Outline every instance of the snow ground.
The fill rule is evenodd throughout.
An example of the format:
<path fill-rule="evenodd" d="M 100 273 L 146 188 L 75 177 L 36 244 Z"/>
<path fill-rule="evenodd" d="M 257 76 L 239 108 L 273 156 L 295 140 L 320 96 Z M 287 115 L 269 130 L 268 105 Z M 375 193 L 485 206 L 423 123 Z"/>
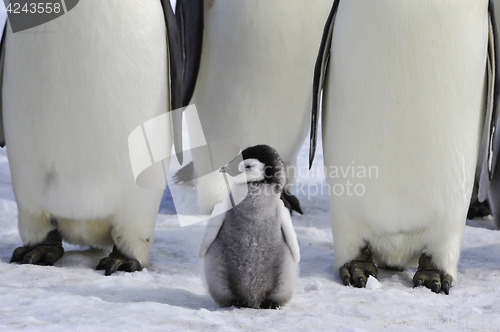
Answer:
<path fill-rule="evenodd" d="M 366 290 L 343 286 L 333 266 L 333 249 L 327 197 L 323 195 L 310 197 L 298 194 L 306 213 L 302 216 L 294 214 L 292 218 L 300 244 L 301 253 L 300 274 L 293 299 L 280 310 L 222 309 L 215 305 L 203 286 L 197 251 L 206 222 L 180 228 L 176 215 L 158 214 L 150 268 L 134 273 L 119 272 L 108 277 L 93 269 L 107 252 L 99 250 L 65 245 L 66 254 L 54 267 L 28 266 L 8 263 L 14 249 L 22 243 L 17 231 L 17 211 L 12 189 L 5 149 L 0 151 L 0 331 L 189 331 L 302 331 L 311 330 L 374 331 L 408 329 L 414 331 L 450 331 L 457 330 L 480 331 L 500 331 L 500 235 L 490 219 L 470 222 L 465 231 L 459 270 L 460 281 L 451 290 L 449 296 L 435 294 L 425 288 L 412 289 L 413 268 L 402 272 L 380 271 L 379 280 L 371 283 Z M 308 144 L 304 142 L 299 158 L 299 166 L 307 165 Z M 298 178 L 298 183 L 321 183 L 322 179 L 305 175 Z M 191 188 L 184 188 L 188 203 L 195 194 Z M 314 165 L 322 164 L 321 145 Z M 165 198 L 162 207 L 167 212 L 169 203 Z"/>

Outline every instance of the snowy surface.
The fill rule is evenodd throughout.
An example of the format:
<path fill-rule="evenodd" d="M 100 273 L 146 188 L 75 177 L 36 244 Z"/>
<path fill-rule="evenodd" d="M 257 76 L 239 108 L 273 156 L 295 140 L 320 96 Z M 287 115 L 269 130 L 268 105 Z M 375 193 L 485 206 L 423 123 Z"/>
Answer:
<path fill-rule="evenodd" d="M 333 266 L 332 234 L 330 225 L 327 196 L 299 196 L 306 212 L 303 216 L 294 214 L 292 218 L 300 244 L 301 255 L 300 274 L 293 299 L 280 310 L 222 309 L 217 307 L 206 292 L 201 278 L 199 260 L 196 255 L 206 222 L 181 228 L 175 215 L 159 214 L 157 221 L 154 242 L 150 253 L 151 267 L 140 272 L 130 273 L 120 272 L 108 277 L 93 269 L 107 252 L 65 244 L 66 254 L 54 267 L 29 266 L 8 263 L 13 250 L 22 243 L 17 230 L 17 211 L 12 189 L 5 149 L 0 152 L 0 331 L 208 331 L 297 331 L 320 330 L 363 331 L 400 330 L 405 327 L 414 331 L 449 331 L 458 330 L 481 331 L 500 331 L 500 232 L 494 229 L 492 220 L 470 222 L 465 231 L 459 270 L 460 281 L 452 288 L 449 296 L 435 294 L 425 288 L 413 289 L 411 280 L 415 269 L 398 272 L 380 270 L 379 283 L 373 279 L 366 290 L 343 286 Z M 304 143 L 299 158 L 299 166 L 307 165 L 307 142 Z M 321 177 L 301 176 L 298 183 L 321 183 Z M 187 197 L 195 197 L 192 189 L 184 188 Z M 322 164 L 321 145 L 315 163 Z M 168 210 L 169 202 L 166 198 L 162 204 L 163 210 Z"/>

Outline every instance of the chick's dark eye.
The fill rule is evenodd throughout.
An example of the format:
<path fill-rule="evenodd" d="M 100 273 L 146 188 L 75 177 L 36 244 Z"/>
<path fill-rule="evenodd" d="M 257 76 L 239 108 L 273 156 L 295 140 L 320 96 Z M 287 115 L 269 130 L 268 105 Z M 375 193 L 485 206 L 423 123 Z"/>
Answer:
<path fill-rule="evenodd" d="M 251 167 L 251 165 L 246 165 L 246 169 L 250 169 Z"/>

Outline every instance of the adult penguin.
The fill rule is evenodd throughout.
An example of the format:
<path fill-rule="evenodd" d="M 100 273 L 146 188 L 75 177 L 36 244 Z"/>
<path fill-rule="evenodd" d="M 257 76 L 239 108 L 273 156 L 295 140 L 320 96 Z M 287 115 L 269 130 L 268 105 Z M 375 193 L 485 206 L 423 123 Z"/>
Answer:
<path fill-rule="evenodd" d="M 197 106 L 201 123 L 207 142 L 235 142 L 241 149 L 259 144 L 266 144 L 274 147 L 281 156 L 287 170 L 289 184 L 295 182 L 297 156 L 308 129 L 308 111 L 311 100 L 310 89 L 317 46 L 315 41 L 320 38 L 324 21 L 333 0 L 321 0 L 312 2 L 307 0 L 281 0 L 265 1 L 243 0 L 236 1 L 228 0 L 177 0 L 176 14 L 183 32 L 183 48 L 185 52 L 184 104 L 193 103 Z M 223 199 L 227 191 L 222 175 L 217 172 L 207 175 L 202 173 L 202 165 L 197 164 L 204 159 L 194 153 L 193 157 L 199 205 L 202 211 L 210 213 L 215 205 Z M 286 188 L 282 196 L 288 207 L 302 213 L 299 202 Z"/>
<path fill-rule="evenodd" d="M 490 184 L 486 172 L 482 172 L 480 182 L 478 186 L 479 188 L 479 196 L 475 205 L 471 205 L 470 211 L 477 211 L 481 212 L 480 207 L 486 205 L 491 208 L 490 212 L 496 226 L 500 228 L 500 168 L 497 166 L 500 147 L 500 135 L 495 135 L 494 146 L 495 157 L 492 169 L 492 179 Z M 500 16 L 500 0 L 494 0 L 495 6 L 495 16 L 498 20 Z"/>
<path fill-rule="evenodd" d="M 320 94 L 323 90 L 323 140 L 327 182 L 331 189 L 348 181 L 359 186 L 357 194 L 329 195 L 336 264 L 344 283 L 364 288 L 369 275 L 378 275 L 373 261 L 392 267 L 403 267 L 419 261 L 418 270 L 413 279 L 415 286 L 425 285 L 434 291 L 448 294 L 452 281 L 457 279 L 457 267 L 468 205 L 470 199 L 485 113 L 488 138 L 487 164 L 490 175 L 492 156 L 491 143 L 494 130 L 498 91 L 496 28 L 491 1 L 466 0 L 449 2 L 433 0 L 413 1 L 389 0 L 383 1 L 335 0 L 325 28 L 315 72 L 310 163 L 314 154 Z M 332 166 L 346 166 L 359 165 L 354 173 L 349 172 L 340 180 L 327 174 Z M 361 170 L 376 167 L 370 176 Z"/>
<path fill-rule="evenodd" d="M 63 6 L 65 14 L 26 32 L 14 33 L 11 26 L 7 24 L 2 42 L 2 103 L 3 129 L 2 136 L 7 144 L 14 191 L 18 207 L 19 230 L 24 246 L 14 250 L 11 262 L 51 265 L 64 254 L 62 240 L 75 244 L 97 247 L 113 247 L 112 253 L 101 261 L 97 268 L 104 269 L 106 276 L 118 270 L 134 271 L 146 266 L 153 237 L 154 226 L 162 192 L 140 188 L 135 183 L 129 155 L 128 138 L 131 132 L 146 121 L 180 106 L 181 79 L 180 43 L 174 15 L 169 1 L 87 0 L 79 3 L 69 11 Z M 169 140 L 163 148 L 169 155 L 171 140 L 169 132 Z"/>

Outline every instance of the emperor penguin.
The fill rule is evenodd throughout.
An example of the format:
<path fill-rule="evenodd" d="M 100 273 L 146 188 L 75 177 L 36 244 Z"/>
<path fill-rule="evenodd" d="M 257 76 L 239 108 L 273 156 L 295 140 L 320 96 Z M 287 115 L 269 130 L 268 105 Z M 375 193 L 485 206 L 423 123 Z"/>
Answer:
<path fill-rule="evenodd" d="M 231 306 L 270 309 L 276 309 L 288 302 L 292 298 L 300 257 L 298 241 L 292 224 L 289 212 L 279 197 L 286 182 L 286 177 L 283 165 L 276 150 L 266 145 L 258 145 L 245 149 L 242 153 L 243 161 L 235 160 L 219 170 L 232 176 L 233 182 L 230 193 L 214 209 L 213 217 L 209 220 L 198 255 L 203 258 L 204 274 L 209 293 L 217 304 L 223 307 Z M 233 196 L 246 195 L 248 188 L 248 195 L 235 207 Z"/>
<path fill-rule="evenodd" d="M 488 204 L 491 208 L 491 212 L 492 218 L 496 226 L 500 229 L 500 169 L 499 164 L 498 155 L 500 148 L 500 135 L 495 135 L 494 145 L 495 157 L 492 177 L 491 182 L 484 180 L 485 175 L 483 173 L 481 176 L 480 188 L 479 197 L 479 201 L 483 200 L 490 203 Z M 497 125 L 498 128 L 498 122 Z"/>
<path fill-rule="evenodd" d="M 482 156 L 484 149 L 480 151 L 473 192 L 470 206 L 467 218 L 472 219 L 479 217 L 485 217 L 491 214 L 496 225 L 500 228 L 500 171 L 495 172 L 498 156 L 498 152 L 500 149 L 500 137 L 495 135 L 494 148 L 496 158 L 493 162 L 491 183 L 486 175 L 487 174 L 482 172 L 483 167 L 484 156 Z M 500 18 L 500 0 L 493 0 L 494 6 L 494 11 L 495 19 Z M 482 144 L 486 144 L 484 137 Z M 498 118 L 497 120 L 497 127 L 498 125 Z"/>
<path fill-rule="evenodd" d="M 481 173 L 481 178 L 479 184 L 479 194 L 477 206 L 481 204 L 485 205 L 486 203 L 491 209 L 491 215 L 496 226 L 500 228 L 500 168 L 497 167 L 500 148 L 500 135 L 495 135 L 494 143 L 493 147 L 495 159 L 493 161 L 493 165 L 492 170 L 493 174 L 490 182 L 485 174 Z M 498 20 L 500 16 L 500 0 L 494 0 L 495 16 Z M 498 118 L 497 120 L 497 128 L 498 126 Z M 483 200 L 483 203 L 478 202 Z"/>
<path fill-rule="evenodd" d="M 184 91 L 184 104 L 192 103 L 196 105 L 207 142 L 231 142 L 243 147 L 264 143 L 274 147 L 279 153 L 288 172 L 288 183 L 293 184 L 297 172 L 295 168 L 297 155 L 308 131 L 309 106 L 311 102 L 310 85 L 312 81 L 316 50 L 315 41 L 321 37 L 322 28 L 333 0 L 293 0 L 256 1 L 252 0 L 177 0 L 176 14 L 183 37 L 183 48 L 185 52 Z M 216 172 L 208 175 L 201 174 L 200 157 L 194 153 L 193 157 L 199 208 L 209 214 L 216 204 L 222 201 L 227 192 L 222 175 Z M 282 197 L 290 208 L 302 213 L 299 201 L 292 194 L 288 184 Z"/>
<path fill-rule="evenodd" d="M 323 94 L 322 120 L 323 146 L 327 183 L 330 188 L 330 208 L 336 264 L 344 284 L 365 287 L 368 275 L 378 276 L 377 266 L 402 267 L 418 263 L 418 269 L 413 279 L 414 286 L 424 285 L 435 292 L 448 294 L 452 281 L 457 280 L 457 268 L 468 206 L 471 196 L 480 140 L 484 127 L 488 136 L 486 157 L 489 179 L 493 160 L 492 145 L 498 97 L 497 37 L 492 1 L 464 0 L 453 1 L 423 0 L 419 1 L 401 0 L 370 1 L 362 0 L 335 0 L 326 24 L 315 70 L 310 163 L 314 157 L 319 105 Z M 335 177 L 334 167 L 354 167 L 356 172 L 347 172 L 344 177 Z M 348 184 L 359 186 L 356 193 L 342 194 L 339 188 Z"/>
<path fill-rule="evenodd" d="M 50 265 L 63 256 L 62 240 L 74 244 L 102 248 L 114 248 L 109 257 L 103 258 L 97 267 L 109 275 L 118 270 L 135 271 L 148 265 L 154 227 L 162 192 L 138 187 L 134 181 L 129 154 L 128 139 L 130 133 L 144 122 L 180 106 L 181 69 L 174 64 L 180 64 L 180 41 L 173 12 L 169 2 L 156 0 L 137 1 L 129 0 L 86 0 L 56 19 L 22 32 L 14 33 L 8 23 L 5 29 L 2 51 L 2 87 L 1 114 L 3 118 L 2 135 L 5 139 L 18 211 L 19 230 L 24 246 L 14 250 L 11 262 Z M 169 154 L 172 141 L 170 132 L 163 148 Z"/>

